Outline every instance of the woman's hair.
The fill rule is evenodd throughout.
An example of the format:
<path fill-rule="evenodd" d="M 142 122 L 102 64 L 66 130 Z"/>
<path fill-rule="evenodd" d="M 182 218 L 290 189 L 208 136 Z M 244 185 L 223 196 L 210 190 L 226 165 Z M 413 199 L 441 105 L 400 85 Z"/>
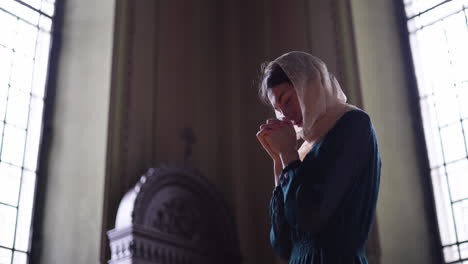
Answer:
<path fill-rule="evenodd" d="M 259 96 L 261 100 L 265 103 L 269 105 L 270 104 L 267 92 L 270 88 L 283 83 L 288 83 L 292 85 L 292 82 L 283 70 L 278 63 L 273 62 L 271 63 L 266 62 L 261 65 L 261 73 L 259 87 Z"/>

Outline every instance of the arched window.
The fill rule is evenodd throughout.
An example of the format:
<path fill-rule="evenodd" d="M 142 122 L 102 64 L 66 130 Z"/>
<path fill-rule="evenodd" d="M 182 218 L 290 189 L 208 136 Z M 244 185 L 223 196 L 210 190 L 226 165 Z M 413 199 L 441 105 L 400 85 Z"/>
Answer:
<path fill-rule="evenodd" d="M 37 163 L 42 130 L 43 109 L 48 66 L 51 43 L 51 31 L 55 5 L 54 0 L 0 0 L 0 263 L 27 263 L 30 245 L 31 226 L 35 192 Z"/>
<path fill-rule="evenodd" d="M 468 263 L 468 1 L 462 0 L 443 1 L 439 0 L 404 0 L 410 41 L 418 88 L 424 130 L 431 171 L 431 177 L 434 194 L 443 253 L 445 263 Z"/>

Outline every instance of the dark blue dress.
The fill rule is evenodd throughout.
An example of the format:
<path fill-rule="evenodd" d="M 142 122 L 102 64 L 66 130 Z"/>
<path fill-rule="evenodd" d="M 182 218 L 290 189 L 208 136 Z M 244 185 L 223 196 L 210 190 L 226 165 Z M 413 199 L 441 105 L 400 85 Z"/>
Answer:
<path fill-rule="evenodd" d="M 280 185 L 274 189 L 270 205 L 271 226 L 270 240 L 276 254 L 292 263 L 336 264 L 367 263 L 365 252 L 365 243 L 373 221 L 379 188 L 381 163 L 377 143 L 375 131 L 368 115 L 360 110 L 351 110 L 343 115 L 329 132 L 311 149 L 302 162 L 298 160 L 291 162 L 281 173 Z"/>

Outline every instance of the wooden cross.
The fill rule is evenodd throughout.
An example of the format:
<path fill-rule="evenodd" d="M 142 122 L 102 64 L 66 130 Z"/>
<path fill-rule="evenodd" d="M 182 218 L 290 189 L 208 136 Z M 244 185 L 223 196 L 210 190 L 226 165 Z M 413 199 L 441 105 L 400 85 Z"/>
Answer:
<path fill-rule="evenodd" d="M 183 141 L 184 139 L 185 143 L 185 146 L 184 161 L 186 161 L 190 158 L 192 151 L 192 146 L 195 142 L 196 144 L 196 138 L 191 128 L 184 128 L 181 133 L 180 135 Z"/>

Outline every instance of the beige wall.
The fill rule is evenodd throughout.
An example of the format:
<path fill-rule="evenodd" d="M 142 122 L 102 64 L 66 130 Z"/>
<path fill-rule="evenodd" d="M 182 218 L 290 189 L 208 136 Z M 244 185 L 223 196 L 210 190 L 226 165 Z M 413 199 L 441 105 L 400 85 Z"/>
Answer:
<path fill-rule="evenodd" d="M 102 210 L 105 168 L 111 65 L 111 51 L 113 36 L 114 3 L 110 0 L 91 1 L 87 0 L 67 0 L 64 6 L 64 21 L 61 38 L 62 44 L 58 65 L 56 94 L 53 118 L 50 129 L 52 133 L 46 136 L 51 139 L 48 162 L 48 174 L 43 176 L 47 182 L 42 223 L 33 242 L 38 255 L 34 263 L 78 263 L 99 263 L 102 216 Z"/>
<path fill-rule="evenodd" d="M 377 211 L 382 252 L 382 264 L 397 263 L 433 263 L 431 250 L 434 243 L 431 239 L 423 195 L 421 171 L 419 169 L 417 155 L 426 155 L 416 151 L 415 140 L 415 134 L 412 123 L 414 119 L 410 112 L 409 95 L 404 68 L 404 63 L 395 14 L 395 7 L 393 1 L 381 0 L 354 0 L 352 4 L 353 19 L 362 91 L 364 109 L 370 113 L 378 135 L 383 164 L 382 169 L 381 188 Z"/>

